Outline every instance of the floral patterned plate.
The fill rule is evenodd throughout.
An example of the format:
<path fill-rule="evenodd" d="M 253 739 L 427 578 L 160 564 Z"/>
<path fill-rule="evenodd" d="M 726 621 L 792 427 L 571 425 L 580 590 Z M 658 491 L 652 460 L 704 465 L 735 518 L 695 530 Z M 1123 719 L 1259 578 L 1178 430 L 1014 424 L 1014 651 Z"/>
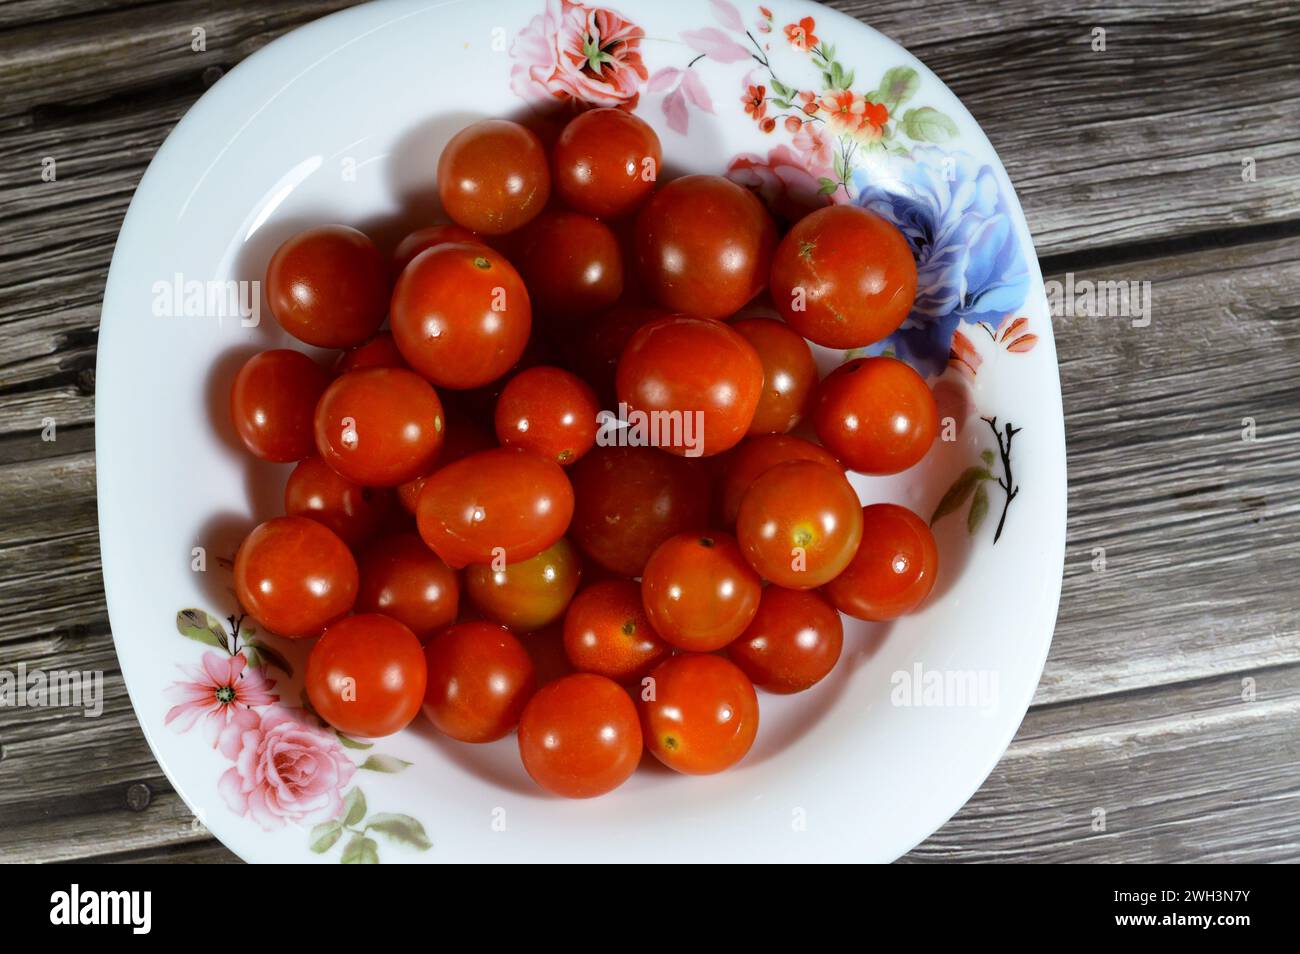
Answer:
<path fill-rule="evenodd" d="M 977 789 L 1012 737 L 1033 693 L 1050 640 L 1060 588 L 1065 522 L 1064 440 L 1057 370 L 1047 303 L 1026 224 L 1004 170 L 977 124 L 941 82 L 906 51 L 855 20 L 808 2 L 621 0 L 609 7 L 559 0 L 480 3 L 395 0 L 342 11 L 297 31 L 249 58 L 201 99 L 163 145 L 140 185 L 121 232 L 106 291 L 99 348 L 97 442 L 101 537 L 107 598 L 120 661 L 138 717 L 159 761 L 202 825 L 247 860 L 337 862 L 492 860 L 892 860 L 933 832 Z M 737 769 L 709 778 L 682 778 L 648 763 L 616 794 L 586 803 L 549 798 L 527 780 L 510 739 L 479 748 L 447 741 L 422 723 L 376 743 L 342 737 L 317 721 L 301 700 L 302 647 L 256 631 L 237 614 L 228 562 L 244 532 L 279 509 L 286 468 L 252 462 L 236 448 L 225 410 L 232 373 L 251 352 L 290 343 L 268 315 L 258 286 L 273 248 L 306 224 L 347 221 L 388 243 L 438 215 L 433 172 L 442 143 L 471 119 L 504 114 L 551 124 L 591 104 L 633 109 L 661 132 L 667 174 L 720 171 L 756 191 L 782 220 L 827 202 L 859 203 L 895 221 L 913 244 L 921 268 L 917 305 L 902 330 L 881 345 L 927 374 L 940 400 L 944 440 L 909 474 L 856 482 L 864 500 L 894 500 L 932 517 L 941 552 L 940 583 L 925 610 L 890 626 L 847 621 L 844 659 L 822 686 L 795 697 L 765 697 L 757 746 Z M 851 356 L 820 349 L 823 369 Z"/>

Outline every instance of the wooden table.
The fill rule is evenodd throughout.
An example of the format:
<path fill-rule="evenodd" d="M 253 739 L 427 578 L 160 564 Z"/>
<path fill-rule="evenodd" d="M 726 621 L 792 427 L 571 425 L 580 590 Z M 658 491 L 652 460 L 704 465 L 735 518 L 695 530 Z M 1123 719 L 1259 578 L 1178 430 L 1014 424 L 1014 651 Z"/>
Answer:
<path fill-rule="evenodd" d="M 1069 531 L 1059 624 L 1035 702 L 1010 749 L 978 795 L 906 860 L 1300 861 L 1300 115 L 1300 10 L 1292 0 L 1151 0 L 1123 6 L 1100 0 L 878 1 L 836 3 L 908 46 L 966 102 L 1001 154 L 1028 216 L 1046 277 L 1151 281 L 1154 311 L 1148 328 L 1113 319 L 1057 319 L 1069 454 Z M 118 228 L 143 170 L 173 125 L 221 73 L 275 37 L 346 2 L 147 0 L 10 0 L 0 9 L 0 667 L 103 669 L 107 698 L 101 719 L 59 709 L 0 709 L 0 860 L 235 861 L 196 823 L 151 756 L 126 696 L 109 632 L 98 559 L 93 431 L 96 339 L 102 290 Z M 207 52 L 190 51 L 193 27 L 206 28 Z M 57 181 L 41 181 L 43 158 L 57 159 Z M 56 441 L 41 439 L 47 417 L 57 421 Z"/>

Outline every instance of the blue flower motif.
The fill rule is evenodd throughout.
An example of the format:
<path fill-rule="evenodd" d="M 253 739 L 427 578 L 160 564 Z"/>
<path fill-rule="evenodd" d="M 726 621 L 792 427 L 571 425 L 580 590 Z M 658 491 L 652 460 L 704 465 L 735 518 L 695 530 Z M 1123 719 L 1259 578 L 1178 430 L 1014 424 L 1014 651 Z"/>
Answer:
<path fill-rule="evenodd" d="M 896 224 L 911 244 L 918 263 L 918 290 L 913 310 L 896 333 L 869 350 L 878 352 L 889 348 L 927 375 L 943 372 L 953 333 L 959 323 L 996 322 L 1022 305 L 1028 292 L 1029 273 L 1006 202 L 992 168 L 963 153 L 950 154 L 932 146 L 919 145 L 906 155 L 892 158 L 887 165 L 860 167 L 853 174 L 857 203 Z"/>

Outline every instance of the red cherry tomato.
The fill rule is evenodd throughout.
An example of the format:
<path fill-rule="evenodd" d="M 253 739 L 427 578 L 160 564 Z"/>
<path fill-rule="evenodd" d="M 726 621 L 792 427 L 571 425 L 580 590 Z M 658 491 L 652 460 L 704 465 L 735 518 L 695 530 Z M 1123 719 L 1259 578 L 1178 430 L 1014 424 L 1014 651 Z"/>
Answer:
<path fill-rule="evenodd" d="M 717 773 L 737 763 L 748 753 L 756 736 L 759 720 L 758 700 L 753 685 L 741 670 L 727 659 L 716 655 L 686 654 L 670 658 L 655 668 L 649 678 L 653 681 L 654 697 L 648 701 L 643 694 L 639 707 L 645 745 L 662 763 L 681 773 L 696 775 Z"/>
<path fill-rule="evenodd" d="M 888 336 L 898 328 L 911 310 L 917 289 L 917 271 L 911 249 L 902 233 L 886 220 L 858 206 L 839 204 L 818 209 L 797 222 L 782 240 L 771 264 L 771 298 L 783 317 L 797 333 L 823 346 L 842 349 L 864 347 Z"/>
<path fill-rule="evenodd" d="M 762 586 L 760 578 L 746 562 L 734 538 L 723 533 L 684 533 L 670 538 L 658 547 L 645 566 L 641 582 L 643 605 L 654 629 L 663 639 L 678 648 L 694 652 L 710 652 L 724 647 L 743 632 L 757 612 Z"/>
<path fill-rule="evenodd" d="M 358 557 L 359 586 L 355 608 L 357 612 L 384 614 L 406 625 L 423 644 L 437 631 L 454 622 L 458 614 L 460 584 L 457 574 L 423 543 L 416 533 L 402 532 L 379 538 L 369 545 Z"/>
<path fill-rule="evenodd" d="M 495 427 L 497 438 L 503 446 L 518 446 L 568 466 L 586 454 L 595 444 L 599 406 L 594 393 L 579 377 L 558 368 L 539 366 L 524 370 L 510 379 L 497 402 L 495 414 Z"/>
<path fill-rule="evenodd" d="M 562 538 L 535 556 L 520 562 L 503 564 L 498 567 L 487 564 L 474 564 L 465 569 L 466 591 L 475 604 L 489 617 L 512 628 L 516 632 L 532 632 L 560 618 L 564 613 L 579 585 L 582 570 L 580 558 L 575 548 L 566 539 Z"/>
<path fill-rule="evenodd" d="M 670 317 L 664 310 L 623 301 L 584 323 L 572 344 L 570 368 L 592 386 L 600 401 L 611 407 L 617 403 L 615 379 L 618 362 L 626 346 L 638 329 L 653 320 Z"/>
<path fill-rule="evenodd" d="M 738 516 L 736 534 L 742 551 L 751 566 L 765 579 L 791 589 L 812 589 L 830 581 L 846 567 L 856 552 L 862 537 L 861 505 L 855 491 L 839 468 L 814 461 L 794 461 L 776 465 L 756 478 L 743 498 Z"/>
<path fill-rule="evenodd" d="M 442 448 L 434 464 L 433 471 L 475 453 L 495 448 L 497 443 L 493 435 L 483 428 L 477 421 L 453 405 L 447 408 L 445 414 L 446 426 L 445 437 Z M 399 500 L 403 507 L 413 515 L 417 512 L 419 496 L 427 479 L 428 473 L 400 485 L 397 489 Z"/>
<path fill-rule="evenodd" d="M 596 447 L 574 466 L 571 472 L 575 497 L 575 507 L 570 537 L 587 556 L 609 571 L 628 577 L 639 576 L 651 554 L 665 540 L 688 529 L 703 528 L 708 523 L 710 492 L 707 476 L 695 462 L 676 458 L 649 447 Z"/>
<path fill-rule="evenodd" d="M 632 773 L 640 761 L 643 745 L 636 707 L 624 689 L 610 679 L 590 673 L 578 673 L 561 678 L 539 689 L 525 708 L 519 724 L 519 750 L 525 769 L 538 785 L 553 793 L 572 798 L 590 798 L 618 788 Z"/>
<path fill-rule="evenodd" d="M 563 635 L 565 653 L 575 669 L 598 674 L 620 682 L 641 679 L 655 665 L 671 653 L 671 647 L 657 635 L 644 611 L 639 584 L 626 580 L 605 580 L 591 585 L 579 592 L 570 604 L 564 620 Z"/>
<path fill-rule="evenodd" d="M 728 657 L 759 687 L 774 693 L 786 694 L 804 691 L 824 678 L 834 667 L 842 651 L 842 623 L 838 612 L 818 594 L 810 591 L 792 590 L 773 585 L 764 589 L 757 615 L 743 634 L 727 648 Z"/>
<path fill-rule="evenodd" d="M 750 301 L 766 285 L 776 239 L 776 227 L 759 199 L 746 189 L 721 176 L 691 175 L 672 181 L 655 193 L 640 211 L 636 225 L 635 245 L 642 278 L 648 291 L 663 308 L 698 318 L 719 319 L 732 315 Z"/>
<path fill-rule="evenodd" d="M 764 382 L 761 396 L 748 432 L 755 435 L 786 433 L 800 421 L 806 412 L 818 379 L 817 368 L 811 350 L 804 339 L 781 322 L 766 318 L 751 318 L 734 322 L 730 325 L 755 349 L 763 368 Z"/>
<path fill-rule="evenodd" d="M 380 252 L 369 238 L 357 230 L 339 225 L 312 228 L 290 238 L 275 252 L 268 267 L 266 292 L 273 315 L 288 334 L 309 344 L 327 348 L 349 348 L 363 343 L 379 329 L 387 310 L 389 287 L 387 269 Z"/>
<path fill-rule="evenodd" d="M 316 403 L 329 383 L 329 374 L 304 353 L 286 349 L 276 349 L 254 355 L 241 368 L 234 380 L 231 392 L 231 418 L 237 433 L 247 449 L 261 459 L 278 462 L 297 461 L 313 454 L 312 423 Z"/>
<path fill-rule="evenodd" d="M 395 506 L 395 495 L 390 489 L 365 487 L 343 478 L 318 457 L 310 457 L 301 461 L 291 473 L 285 486 L 284 505 L 287 514 L 306 517 L 318 521 L 333 531 L 350 547 L 359 546 L 375 536 L 392 514 Z"/>
<path fill-rule="evenodd" d="M 535 685 L 534 666 L 523 645 L 507 628 L 489 622 L 469 621 L 457 624 L 434 636 L 425 647 L 428 679 L 424 700 L 424 713 L 437 729 L 459 741 L 475 743 L 491 742 L 504 737 L 516 726 Z"/>
<path fill-rule="evenodd" d="M 557 194 L 569 206 L 588 215 L 609 219 L 616 219 L 636 209 L 653 190 L 663 160 L 659 138 L 648 124 L 626 110 L 614 108 L 597 108 L 581 113 L 567 124 L 556 142 L 553 153 L 554 184 Z"/>
<path fill-rule="evenodd" d="M 838 469 L 839 464 L 835 457 L 820 446 L 798 437 L 787 435 L 766 435 L 746 439 L 726 457 L 721 484 L 723 520 L 727 526 L 735 526 L 742 499 L 755 479 L 772 467 L 785 462 L 797 460 L 814 460 Z"/>
<path fill-rule="evenodd" d="M 418 229 L 410 233 L 400 241 L 393 253 L 394 274 L 399 275 L 412 260 L 423 251 L 441 244 L 454 243 L 484 244 L 473 231 L 454 224 L 446 223 Z"/>
<path fill-rule="evenodd" d="M 351 610 L 356 598 L 359 577 L 355 560 L 344 542 L 324 525 L 303 517 L 288 516 L 271 519 L 255 528 L 242 543 L 236 555 L 234 570 L 236 595 L 243 608 L 271 632 L 287 638 L 311 637 Z"/>
<path fill-rule="evenodd" d="M 850 469 L 866 474 L 884 475 L 903 471 L 920 461 L 932 445 L 939 427 L 937 406 L 930 388 L 919 374 L 902 361 L 887 356 L 850 360 L 830 374 L 817 389 L 812 422 L 822 444 Z"/>
<path fill-rule="evenodd" d="M 417 517 L 420 535 L 452 568 L 474 563 L 489 563 L 498 558 L 516 564 L 537 555 L 563 537 L 572 517 L 574 505 L 573 490 L 563 470 L 552 461 L 519 448 L 499 448 L 470 455 L 433 473 L 427 480 L 418 502 Z"/>
<path fill-rule="evenodd" d="M 511 255 L 527 285 L 534 311 L 554 326 L 569 326 L 615 303 L 622 293 L 624 281 L 622 254 L 616 237 L 609 227 L 594 218 L 567 211 L 544 212 L 520 233 L 517 252 Z"/>
<path fill-rule="evenodd" d="M 409 370 L 390 368 L 371 368 L 350 372 L 336 379 L 320 398 L 315 415 L 316 446 L 322 458 L 341 475 L 353 482 L 369 486 L 396 486 L 429 471 L 441 448 L 445 426 L 442 405 L 435 391 L 425 380 Z"/>
<path fill-rule="evenodd" d="M 441 244 L 418 254 L 402 273 L 394 291 L 391 308 L 391 328 L 399 350 L 411 367 L 437 386 L 466 390 L 488 384 L 508 372 L 524 353 L 531 329 L 531 308 L 528 293 L 520 276 L 505 258 L 493 250 L 479 244 Z"/>
<path fill-rule="evenodd" d="M 938 552 L 932 533 L 924 520 L 906 508 L 891 504 L 875 504 L 863 508 L 863 539 L 854 558 L 843 572 L 823 588 L 823 593 L 837 609 L 851 616 L 872 621 L 890 620 L 915 610 L 929 594 L 936 580 L 938 567 Z"/>
<path fill-rule="evenodd" d="M 408 368 L 397 347 L 391 333 L 382 330 L 364 344 L 342 353 L 336 362 L 334 369 L 336 376 L 351 371 L 375 367 Z"/>
<path fill-rule="evenodd" d="M 748 432 L 763 389 L 763 368 L 756 352 L 741 335 L 722 323 L 692 318 L 674 317 L 655 321 L 641 327 L 628 343 L 619 362 L 616 380 L 618 398 L 632 410 L 648 413 L 653 433 L 658 435 L 657 447 L 680 456 L 713 456 L 737 444 Z M 666 424 L 655 427 L 656 419 Z"/>
<path fill-rule="evenodd" d="M 306 692 L 316 713 L 339 731 L 352 737 L 375 738 L 390 735 L 406 727 L 419 712 L 426 685 L 426 671 L 420 645 L 413 633 L 402 623 L 380 614 L 363 614 L 345 618 L 328 627 L 309 653 L 305 678 Z"/>
<path fill-rule="evenodd" d="M 536 134 L 520 124 L 501 119 L 488 119 L 471 124 L 460 131 L 445 146 L 438 163 L 436 178 L 443 210 L 459 225 L 485 235 L 499 235 L 516 230 L 538 215 L 546 205 L 550 191 L 550 177 L 545 148 Z"/>

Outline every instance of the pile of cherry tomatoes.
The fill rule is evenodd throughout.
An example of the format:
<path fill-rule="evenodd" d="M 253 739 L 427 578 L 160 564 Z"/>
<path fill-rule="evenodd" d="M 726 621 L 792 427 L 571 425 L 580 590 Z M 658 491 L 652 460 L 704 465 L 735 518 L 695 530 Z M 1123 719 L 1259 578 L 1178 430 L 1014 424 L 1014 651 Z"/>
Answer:
<path fill-rule="evenodd" d="M 230 401 L 234 425 L 247 450 L 262 460 L 297 463 L 285 486 L 285 514 L 258 525 L 241 544 L 234 565 L 238 600 L 268 630 L 286 638 L 315 638 L 305 670 L 306 693 L 317 715 L 348 736 L 377 737 L 401 730 L 421 712 L 448 737 L 475 744 L 516 732 L 524 768 L 541 787 L 572 798 L 599 795 L 623 783 L 648 749 L 667 766 L 687 774 L 715 773 L 743 759 L 759 730 L 758 687 L 777 694 L 804 691 L 826 676 L 842 653 L 841 614 L 886 621 L 919 606 L 934 585 L 938 556 L 927 524 L 903 506 L 861 503 L 844 473 L 893 474 L 918 463 L 933 442 L 939 421 L 929 386 L 907 365 L 888 356 L 852 359 L 820 381 L 808 340 L 835 349 L 863 348 L 899 328 L 916 295 L 916 268 L 907 242 L 893 225 L 854 205 L 825 206 L 782 231 L 753 193 L 720 176 L 688 175 L 659 186 L 660 144 L 652 128 L 629 112 L 597 108 L 574 117 L 547 147 L 535 131 L 504 119 L 474 123 L 450 140 L 436 166 L 440 199 L 451 221 L 412 232 L 386 257 L 366 235 L 339 224 L 310 229 L 287 240 L 270 260 L 265 289 L 275 319 L 300 342 L 341 352 L 330 369 L 300 350 L 270 350 L 250 358 L 235 377 Z M 658 447 L 608 438 L 598 415 L 621 404 L 624 415 L 661 416 L 695 439 Z M 779 318 L 738 314 L 766 292 Z"/>

